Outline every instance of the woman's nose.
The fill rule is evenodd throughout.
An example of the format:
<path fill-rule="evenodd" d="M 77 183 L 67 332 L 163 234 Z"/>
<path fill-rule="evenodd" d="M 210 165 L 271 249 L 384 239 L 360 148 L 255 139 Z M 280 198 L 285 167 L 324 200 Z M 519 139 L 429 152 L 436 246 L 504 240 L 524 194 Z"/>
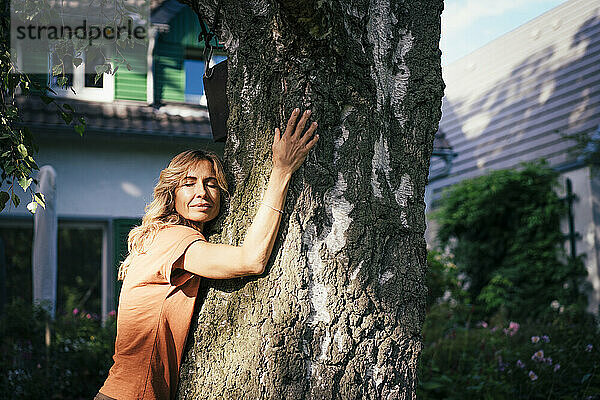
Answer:
<path fill-rule="evenodd" d="M 207 191 L 204 187 L 203 185 L 197 185 L 196 196 L 201 197 L 206 197 L 207 193 Z"/>

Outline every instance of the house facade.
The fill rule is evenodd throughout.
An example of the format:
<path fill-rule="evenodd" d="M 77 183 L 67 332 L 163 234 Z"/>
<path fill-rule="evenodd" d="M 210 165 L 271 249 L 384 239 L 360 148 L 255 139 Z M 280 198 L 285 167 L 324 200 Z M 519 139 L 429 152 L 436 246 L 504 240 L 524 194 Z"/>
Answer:
<path fill-rule="evenodd" d="M 449 170 L 443 160 L 432 160 L 429 183 L 426 192 L 426 204 L 431 210 L 444 189 L 462 180 L 479 176 L 491 170 L 518 167 L 519 163 L 544 159 L 561 174 L 563 185 L 570 179 L 577 199 L 574 205 L 575 230 L 579 235 L 576 245 L 577 254 L 586 253 L 585 262 L 593 292 L 589 296 L 589 311 L 597 313 L 600 302 L 600 176 L 571 151 L 575 143 L 564 139 L 564 135 L 596 132 L 600 125 L 600 5 L 586 0 L 570 0 L 495 40 L 444 68 L 443 73 L 446 86 L 440 129 L 456 155 Z M 435 223 L 428 220 L 427 241 L 433 245 L 435 238 Z M 565 234 L 568 228 L 565 220 Z"/>
<path fill-rule="evenodd" d="M 104 317 L 116 307 L 117 286 L 116 267 L 126 254 L 126 238 L 131 227 L 139 223 L 145 207 L 152 199 L 152 191 L 160 172 L 174 155 L 188 148 L 202 148 L 222 155 L 223 144 L 213 142 L 202 84 L 205 62 L 203 58 L 203 43 L 197 42 L 201 24 L 192 10 L 174 0 L 153 3 L 151 38 L 144 69 L 119 68 L 115 75 L 105 74 L 96 82 L 94 68 L 86 67 L 92 56 L 83 56 L 83 64 L 68 73 L 74 91 L 57 87 L 50 74 L 34 76 L 40 83 L 54 87 L 58 104 L 67 104 L 86 119 L 86 129 L 82 138 L 58 116 L 55 104 L 46 104 L 34 95 L 16 99 L 23 114 L 23 123 L 31 129 L 39 148 L 36 160 L 39 166 L 50 165 L 56 172 L 56 211 L 58 219 L 58 282 L 57 305 L 59 312 L 68 312 L 76 307 Z M 33 238 L 33 217 L 26 208 L 28 194 L 15 184 L 15 192 L 21 191 L 23 201 L 18 207 L 8 206 L 0 215 L 0 235 L 4 249 L 4 262 L 0 266 L 6 278 L 0 291 L 0 301 L 9 302 L 17 296 L 31 302 L 31 242 Z M 40 62 L 52 65 L 51 53 L 31 55 L 30 62 Z M 225 58 L 218 55 L 213 57 L 217 62 Z"/>

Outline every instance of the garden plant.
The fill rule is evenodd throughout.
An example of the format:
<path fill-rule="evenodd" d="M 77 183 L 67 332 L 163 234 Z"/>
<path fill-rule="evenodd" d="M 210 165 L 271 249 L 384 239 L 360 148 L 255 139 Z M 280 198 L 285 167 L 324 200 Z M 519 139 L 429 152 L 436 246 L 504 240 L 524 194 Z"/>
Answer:
<path fill-rule="evenodd" d="M 419 369 L 420 377 L 418 397 L 424 399 L 599 399 L 600 393 L 598 320 L 586 311 L 585 283 L 582 257 L 568 257 L 564 250 L 564 237 L 560 230 L 560 220 L 567 209 L 557 193 L 558 175 L 544 163 L 522 165 L 520 169 L 497 171 L 456 185 L 443 196 L 434 217 L 439 224 L 440 251 L 431 251 L 428 255 L 428 310 L 423 332 L 424 346 Z"/>

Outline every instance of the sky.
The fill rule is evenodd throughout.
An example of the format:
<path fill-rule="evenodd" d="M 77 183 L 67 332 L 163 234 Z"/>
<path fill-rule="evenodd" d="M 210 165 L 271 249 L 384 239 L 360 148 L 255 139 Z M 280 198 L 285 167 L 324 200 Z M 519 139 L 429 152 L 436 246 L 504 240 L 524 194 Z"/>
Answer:
<path fill-rule="evenodd" d="M 470 53 L 478 48 L 542 14 L 565 2 L 565 0 L 445 0 L 445 8 L 442 15 L 442 35 L 440 45 L 442 52 L 442 64 L 447 65 Z"/>

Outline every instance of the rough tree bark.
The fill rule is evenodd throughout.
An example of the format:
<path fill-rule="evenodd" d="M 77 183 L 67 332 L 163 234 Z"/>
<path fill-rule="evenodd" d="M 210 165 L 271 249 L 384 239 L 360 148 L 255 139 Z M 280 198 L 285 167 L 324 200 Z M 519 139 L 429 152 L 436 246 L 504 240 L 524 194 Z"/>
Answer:
<path fill-rule="evenodd" d="M 423 200 L 434 134 L 438 126 L 443 88 L 439 51 L 441 0 L 295 1 L 185 0 L 218 34 L 229 55 L 229 134 L 224 158 L 234 188 L 228 213 L 221 225 L 222 233 L 216 240 L 239 245 L 261 199 L 271 166 L 270 153 L 274 127 L 283 126 L 294 107 L 313 109 L 313 119 L 319 122 L 320 141 L 292 181 L 282 227 L 267 271 L 262 277 L 224 282 L 208 281 L 192 330 L 181 374 L 178 399 L 415 399 L 417 361 L 422 347 L 421 330 L 424 317 L 426 258 L 424 204 Z"/>

